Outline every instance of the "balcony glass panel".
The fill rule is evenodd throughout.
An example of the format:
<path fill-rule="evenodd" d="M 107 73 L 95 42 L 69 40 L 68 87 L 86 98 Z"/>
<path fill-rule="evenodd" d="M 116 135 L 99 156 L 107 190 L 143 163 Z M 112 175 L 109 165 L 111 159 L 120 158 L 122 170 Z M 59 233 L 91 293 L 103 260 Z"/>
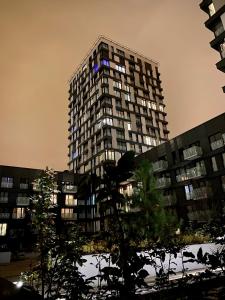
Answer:
<path fill-rule="evenodd" d="M 191 160 L 201 156 L 202 155 L 202 151 L 201 147 L 197 146 L 193 146 L 189 148 L 188 148 L 183 151 L 184 159 L 187 160 Z"/>
<path fill-rule="evenodd" d="M 224 146 L 224 142 L 223 139 L 218 139 L 220 140 L 217 140 L 211 143 L 211 149 L 214 150 L 218 149 Z"/>
<path fill-rule="evenodd" d="M 163 188 L 167 187 L 171 185 L 171 179 L 167 177 L 162 177 L 157 179 L 157 183 L 156 184 L 157 188 Z"/>
<path fill-rule="evenodd" d="M 17 197 L 17 201 L 16 199 L 17 205 L 22 206 L 28 206 L 30 203 L 30 199 L 27 197 Z"/>
<path fill-rule="evenodd" d="M 164 160 L 160 160 L 153 163 L 153 171 L 155 172 L 165 170 L 168 168 L 168 162 Z"/>

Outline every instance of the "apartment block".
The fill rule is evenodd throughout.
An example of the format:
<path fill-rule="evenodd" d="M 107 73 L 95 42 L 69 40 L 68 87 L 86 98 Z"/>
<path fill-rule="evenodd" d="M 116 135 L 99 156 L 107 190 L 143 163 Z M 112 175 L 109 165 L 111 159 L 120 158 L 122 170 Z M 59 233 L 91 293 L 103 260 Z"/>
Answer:
<path fill-rule="evenodd" d="M 210 43 L 211 47 L 217 51 L 220 55 L 220 59 L 216 64 L 217 69 L 223 72 L 225 72 L 225 1 L 223 0 L 203 0 L 200 4 L 200 8 L 205 12 L 207 13 L 209 17 L 207 21 L 205 22 L 205 26 L 214 33 L 214 37 L 212 41 Z M 223 90 L 225 93 L 225 87 L 224 85 Z"/>
<path fill-rule="evenodd" d="M 103 171 L 102 164 L 106 161 L 115 162 L 120 158 L 122 154 L 129 150 L 133 150 L 138 154 L 142 153 L 168 140 L 168 133 L 164 99 L 162 91 L 159 68 L 158 63 L 139 54 L 104 37 L 100 37 L 74 74 L 70 80 L 69 97 L 69 169 L 76 173 L 95 173 L 101 177 Z"/>
<path fill-rule="evenodd" d="M 43 170 L 8 166 L 0 166 L 0 248 L 4 248 L 9 247 L 14 249 L 17 248 L 21 250 L 27 246 L 31 239 L 35 237 L 35 232 L 31 222 L 34 214 L 31 197 L 39 193 L 38 187 L 34 184 L 34 180 L 38 178 L 41 174 Z M 52 202 L 57 205 L 55 209 L 56 217 L 56 225 L 58 231 L 62 231 L 72 223 L 76 223 L 80 225 L 80 230 L 84 232 L 91 232 L 95 231 L 93 223 L 93 219 L 95 211 L 95 200 L 94 196 L 80 199 L 77 194 L 78 190 L 78 186 L 82 176 L 74 174 L 68 171 L 56 172 L 55 177 L 55 190 L 52 196 Z"/>
<path fill-rule="evenodd" d="M 224 218 L 225 214 L 225 113 L 220 115 L 156 147 L 138 156 L 136 161 L 140 161 L 145 159 L 151 161 L 156 179 L 157 188 L 163 193 L 166 207 L 176 213 L 179 219 L 183 221 L 185 225 L 190 223 L 197 224 L 208 221 L 211 218 Z M 123 192 L 132 194 L 132 186 L 123 186 Z"/>

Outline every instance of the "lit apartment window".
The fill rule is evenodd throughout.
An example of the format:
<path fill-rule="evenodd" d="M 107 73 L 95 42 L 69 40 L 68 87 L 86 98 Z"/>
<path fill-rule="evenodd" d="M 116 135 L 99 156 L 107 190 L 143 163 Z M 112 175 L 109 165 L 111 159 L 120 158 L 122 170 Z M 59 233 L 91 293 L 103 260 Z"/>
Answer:
<path fill-rule="evenodd" d="M 20 207 L 19 208 L 15 208 L 13 209 L 13 213 L 12 218 L 15 219 L 23 219 L 25 216 L 25 209 Z"/>
<path fill-rule="evenodd" d="M 155 139 L 151 137 L 146 136 L 144 137 L 145 139 L 145 144 L 150 145 L 156 146 L 156 139 Z"/>
<path fill-rule="evenodd" d="M 130 86 L 126 84 L 124 86 L 125 91 L 130 92 Z"/>
<path fill-rule="evenodd" d="M 110 65 L 109 60 L 105 59 L 104 58 L 101 62 L 101 64 L 105 66 L 110 67 Z"/>
<path fill-rule="evenodd" d="M 114 87 L 120 89 L 122 88 L 122 83 L 119 81 L 114 81 Z"/>
<path fill-rule="evenodd" d="M 101 121 L 103 125 L 108 125 L 112 126 L 113 124 L 113 119 L 111 118 L 103 118 L 105 119 L 101 119 L 103 120 Z"/>
<path fill-rule="evenodd" d="M 105 150 L 106 160 L 115 160 L 115 152 L 111 150 L 107 150 L 106 152 Z"/>
<path fill-rule="evenodd" d="M 151 101 L 151 105 L 152 109 L 156 110 L 157 108 L 156 103 L 152 102 Z"/>
<path fill-rule="evenodd" d="M 130 94 L 126 93 L 123 95 L 125 96 L 125 100 L 130 101 L 131 101 L 131 99 Z"/>
<path fill-rule="evenodd" d="M 0 223 L 0 236 L 5 236 L 6 235 L 7 227 L 7 223 Z"/>
<path fill-rule="evenodd" d="M 211 16 L 215 14 L 216 11 L 215 10 L 214 4 L 212 3 L 208 6 L 209 12 L 210 17 Z"/>
<path fill-rule="evenodd" d="M 185 192 L 186 200 L 191 200 L 193 197 L 193 186 L 191 185 L 186 185 L 185 188 Z"/>
<path fill-rule="evenodd" d="M 12 188 L 13 186 L 13 178 L 9 177 L 2 177 L 1 182 L 1 187 L 4 188 Z"/>
<path fill-rule="evenodd" d="M 220 45 L 220 49 L 221 57 L 224 58 L 225 58 L 225 42 L 221 44 Z"/>
<path fill-rule="evenodd" d="M 51 200 L 50 198 L 52 204 L 55 205 L 57 204 L 57 194 L 52 194 L 51 196 Z"/>
<path fill-rule="evenodd" d="M 122 73 L 126 73 L 125 67 L 126 66 L 116 65 L 116 70 L 122 72 Z"/>
<path fill-rule="evenodd" d="M 159 110 L 163 112 L 164 110 L 164 106 L 163 105 L 159 105 Z"/>
<path fill-rule="evenodd" d="M 75 200 L 73 195 L 66 195 L 65 204 L 67 206 L 76 206 L 77 204 L 77 200 L 76 198 Z"/>
<path fill-rule="evenodd" d="M 211 158 L 212 162 L 212 167 L 214 172 L 218 171 L 218 166 L 217 165 L 216 158 L 214 157 Z"/>
<path fill-rule="evenodd" d="M 128 124 L 127 122 L 128 130 L 131 130 L 131 123 L 129 122 Z"/>

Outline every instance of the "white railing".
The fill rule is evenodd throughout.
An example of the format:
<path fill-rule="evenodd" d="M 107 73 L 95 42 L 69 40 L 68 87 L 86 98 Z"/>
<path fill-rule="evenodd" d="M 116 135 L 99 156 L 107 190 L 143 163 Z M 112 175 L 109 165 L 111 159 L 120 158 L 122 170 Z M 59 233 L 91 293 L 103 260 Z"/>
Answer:
<path fill-rule="evenodd" d="M 10 217 L 10 213 L 0 213 L 0 219 L 9 219 Z"/>
<path fill-rule="evenodd" d="M 197 146 L 193 146 L 184 150 L 183 151 L 184 158 L 185 160 L 189 160 L 194 159 L 201 156 L 202 155 L 202 151 L 201 147 Z"/>
<path fill-rule="evenodd" d="M 162 178 L 158 178 L 156 184 L 157 188 L 163 188 L 171 185 L 171 178 L 165 177 L 160 177 Z"/>
<path fill-rule="evenodd" d="M 194 201 L 195 200 L 196 200 L 208 198 L 209 195 L 209 191 L 210 192 L 208 187 L 202 187 L 198 188 L 195 188 L 193 191 L 192 197 Z"/>
<path fill-rule="evenodd" d="M 27 197 L 17 197 L 17 201 L 16 199 L 17 205 L 22 206 L 28 206 L 30 203 L 30 199 Z"/>
<path fill-rule="evenodd" d="M 76 193 L 77 191 L 77 186 L 71 185 L 64 185 L 62 189 L 63 192 L 66 193 Z"/>
<path fill-rule="evenodd" d="M 214 150 L 218 149 L 224 146 L 224 142 L 223 139 L 218 139 L 220 140 L 217 140 L 211 143 L 211 149 Z"/>
<path fill-rule="evenodd" d="M 29 186 L 28 183 L 20 183 L 20 189 L 28 189 Z"/>
<path fill-rule="evenodd" d="M 188 180 L 194 178 L 200 177 L 206 175 L 206 172 L 205 167 L 193 167 L 195 168 L 188 169 L 187 168 L 186 173 L 183 173 L 176 176 L 177 183 L 178 182 L 180 182 Z"/>
<path fill-rule="evenodd" d="M 13 183 L 11 182 L 1 182 L 1 187 L 4 188 L 12 188 L 13 187 Z"/>
<path fill-rule="evenodd" d="M 168 168 L 168 162 L 165 160 L 160 160 L 153 163 L 153 171 L 155 172 L 164 170 Z"/>

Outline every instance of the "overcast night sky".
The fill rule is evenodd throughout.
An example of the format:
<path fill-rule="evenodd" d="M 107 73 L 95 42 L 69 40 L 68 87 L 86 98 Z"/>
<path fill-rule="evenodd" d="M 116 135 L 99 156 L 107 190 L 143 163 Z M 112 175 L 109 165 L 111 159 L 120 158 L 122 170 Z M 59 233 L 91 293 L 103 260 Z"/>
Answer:
<path fill-rule="evenodd" d="M 203 26 L 208 16 L 200 10 L 199 5 L 200 1 L 194 0 L 62 0 L 0 0 L 0 70 L 0 164 L 27 167 L 39 168 L 52 167 L 58 170 L 63 170 L 67 168 L 67 151 L 68 121 L 67 116 L 68 94 L 68 81 L 75 69 L 80 63 L 99 35 L 104 35 L 159 62 L 164 96 L 167 107 L 170 134 L 171 138 L 225 111 L 225 98 L 221 88 L 224 84 L 224 74 L 216 69 L 215 63 L 221 59 L 215 50 L 211 49 L 209 43 L 213 38 L 213 33 Z"/>

